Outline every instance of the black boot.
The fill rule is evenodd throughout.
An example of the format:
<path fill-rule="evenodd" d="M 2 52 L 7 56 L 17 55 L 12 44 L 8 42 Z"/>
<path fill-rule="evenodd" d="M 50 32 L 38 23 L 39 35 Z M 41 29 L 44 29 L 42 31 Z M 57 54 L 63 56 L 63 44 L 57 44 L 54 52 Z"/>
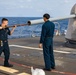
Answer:
<path fill-rule="evenodd" d="M 7 67 L 13 67 L 13 65 L 11 64 L 8 63 L 10 62 L 6 61 L 8 62 L 4 61 L 4 66 Z"/>
<path fill-rule="evenodd" d="M 57 69 L 55 67 L 51 67 L 53 69 Z"/>
<path fill-rule="evenodd" d="M 13 67 L 13 65 L 11 64 L 4 64 L 4 67 Z"/>
<path fill-rule="evenodd" d="M 44 68 L 43 70 L 47 71 L 51 71 L 51 69 L 48 69 Z"/>

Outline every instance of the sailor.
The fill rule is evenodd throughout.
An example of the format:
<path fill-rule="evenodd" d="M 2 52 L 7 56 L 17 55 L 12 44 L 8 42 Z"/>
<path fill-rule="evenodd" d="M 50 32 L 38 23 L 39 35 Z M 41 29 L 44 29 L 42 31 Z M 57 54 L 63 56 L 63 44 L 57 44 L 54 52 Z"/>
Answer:
<path fill-rule="evenodd" d="M 43 18 L 45 22 L 42 27 L 42 30 L 40 40 L 39 48 L 42 48 L 43 45 L 43 52 L 44 58 L 45 66 L 44 70 L 51 71 L 53 69 L 55 69 L 55 63 L 53 51 L 53 39 L 55 26 L 54 23 L 49 21 L 50 15 L 46 13 L 46 14 L 43 15 Z"/>
<path fill-rule="evenodd" d="M 4 57 L 5 55 L 4 60 L 4 66 L 7 67 L 13 67 L 13 65 L 9 63 L 10 51 L 8 43 L 8 35 L 11 35 L 14 31 L 16 27 L 15 25 L 10 32 L 9 28 L 6 28 L 6 27 L 8 24 L 8 19 L 4 18 L 3 17 L 2 22 L 0 26 L 0 57 L 3 51 L 4 53 Z"/>

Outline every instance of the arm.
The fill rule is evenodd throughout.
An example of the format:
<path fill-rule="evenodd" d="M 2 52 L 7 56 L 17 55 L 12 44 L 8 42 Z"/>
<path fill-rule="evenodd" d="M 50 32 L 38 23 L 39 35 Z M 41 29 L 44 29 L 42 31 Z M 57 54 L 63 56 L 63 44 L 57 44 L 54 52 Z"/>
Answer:
<path fill-rule="evenodd" d="M 10 32 L 9 28 L 7 28 L 8 30 L 8 35 L 12 35 L 16 27 L 15 25 Z"/>
<path fill-rule="evenodd" d="M 40 43 L 43 43 L 46 35 L 46 27 L 44 26 L 42 26 L 41 36 L 40 39 Z"/>
<path fill-rule="evenodd" d="M 43 44 L 46 34 L 46 28 L 43 24 L 42 28 L 40 40 L 39 48 L 43 47 L 42 46 L 42 42 Z"/>
<path fill-rule="evenodd" d="M 10 35 L 12 35 L 16 27 L 15 25 L 10 32 Z"/>

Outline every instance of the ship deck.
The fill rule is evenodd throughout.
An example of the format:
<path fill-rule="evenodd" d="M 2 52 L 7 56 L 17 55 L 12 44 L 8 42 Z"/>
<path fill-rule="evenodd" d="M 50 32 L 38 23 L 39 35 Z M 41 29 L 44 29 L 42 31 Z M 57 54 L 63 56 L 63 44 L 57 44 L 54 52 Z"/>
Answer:
<path fill-rule="evenodd" d="M 2 66 L 3 64 L 3 53 L 2 56 L 0 58 L 0 75 L 31 75 L 31 69 L 30 69 L 32 65 L 34 68 L 40 68 L 40 69 L 44 68 L 43 52 L 42 49 L 38 48 L 39 41 L 39 37 L 31 37 L 29 38 L 25 38 L 13 39 L 9 39 L 9 44 L 11 53 L 10 56 L 10 61 L 8 61 L 14 65 L 14 67 L 12 68 L 7 68 Z M 65 40 L 64 36 L 55 36 L 54 39 L 54 52 L 56 65 L 56 69 L 51 72 L 46 71 L 46 75 L 76 75 L 76 48 L 69 48 L 64 46 Z"/>

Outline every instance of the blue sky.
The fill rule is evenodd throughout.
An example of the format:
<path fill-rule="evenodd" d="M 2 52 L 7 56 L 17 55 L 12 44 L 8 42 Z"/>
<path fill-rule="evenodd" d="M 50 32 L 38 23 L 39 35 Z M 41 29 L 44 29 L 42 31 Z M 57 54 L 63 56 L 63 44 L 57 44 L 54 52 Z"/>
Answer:
<path fill-rule="evenodd" d="M 49 13 L 52 17 L 65 16 L 70 14 L 70 11 L 72 7 L 76 2 L 76 0 L 0 0 L 0 17 L 3 17 L 1 16 L 6 17 L 40 17 L 45 13 Z"/>

